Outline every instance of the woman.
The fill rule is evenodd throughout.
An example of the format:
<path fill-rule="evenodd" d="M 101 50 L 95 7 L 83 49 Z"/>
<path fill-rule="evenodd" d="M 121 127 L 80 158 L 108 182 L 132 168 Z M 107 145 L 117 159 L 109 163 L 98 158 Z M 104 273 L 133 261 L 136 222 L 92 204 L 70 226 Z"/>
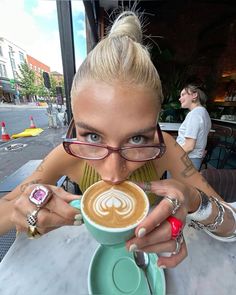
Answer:
<path fill-rule="evenodd" d="M 187 256 L 187 250 L 185 242 L 182 237 L 181 226 L 174 231 L 175 222 L 184 224 L 188 213 L 193 213 L 192 217 L 195 221 L 195 227 L 198 221 L 208 231 L 214 227 L 214 236 L 227 240 L 233 240 L 235 236 L 235 222 L 232 208 L 223 203 L 221 199 L 199 174 L 193 166 L 187 155 L 171 136 L 165 133 L 161 134 L 157 121 L 161 106 L 162 95 L 161 84 L 158 74 L 150 59 L 147 49 L 141 44 L 142 36 L 141 26 L 138 17 L 132 12 L 124 12 L 115 21 L 107 38 L 103 39 L 89 54 L 75 75 L 71 92 L 72 100 L 72 107 L 76 130 L 77 140 L 65 140 L 64 145 L 60 145 L 51 152 L 35 172 L 13 191 L 0 200 L 0 213 L 1 217 L 0 226 L 1 233 L 15 227 L 19 231 L 24 231 L 34 237 L 38 236 L 64 225 L 75 224 L 81 224 L 80 215 L 77 209 L 70 206 L 69 202 L 79 197 L 54 186 L 56 182 L 62 175 L 66 175 L 73 181 L 78 183 L 82 191 L 92 184 L 100 179 L 113 184 L 120 183 L 127 179 L 137 182 L 143 188 L 152 192 L 151 198 L 157 199 L 157 195 L 163 196 L 161 202 L 155 206 L 147 218 L 136 228 L 135 237 L 126 242 L 126 246 L 129 251 L 137 249 L 148 252 L 168 252 L 173 255 L 169 257 L 161 256 L 157 262 L 160 267 L 174 267 Z M 43 184 L 46 190 L 51 194 L 51 198 L 36 208 L 30 199 L 37 184 Z M 159 180 L 166 170 L 170 171 L 175 179 Z M 30 224 L 35 224 L 34 230 L 31 229 Z M 215 196 L 213 200 L 207 196 Z M 171 214 L 174 221 L 170 221 Z"/>
<path fill-rule="evenodd" d="M 207 99 L 206 95 L 201 88 L 193 84 L 190 84 L 185 86 L 181 92 L 179 100 L 182 108 L 185 108 L 190 110 L 180 127 L 178 133 L 177 141 L 188 155 L 191 160 L 198 171 L 200 169 L 201 163 L 204 155 L 205 149 L 207 142 L 207 137 L 209 132 L 211 128 L 211 120 L 207 111 L 204 106 Z"/>

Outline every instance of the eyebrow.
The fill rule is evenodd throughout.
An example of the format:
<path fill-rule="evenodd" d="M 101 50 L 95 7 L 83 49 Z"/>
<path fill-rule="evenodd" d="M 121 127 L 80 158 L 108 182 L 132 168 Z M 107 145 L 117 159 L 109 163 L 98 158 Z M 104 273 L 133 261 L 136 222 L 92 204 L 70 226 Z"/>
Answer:
<path fill-rule="evenodd" d="M 101 134 L 102 132 L 95 128 L 83 122 L 79 121 L 78 121 L 74 124 L 80 128 L 86 129 L 91 131 L 97 133 Z M 157 125 L 153 126 L 137 130 L 138 131 L 133 132 L 129 135 L 127 136 L 134 136 L 147 133 L 152 132 L 150 131 L 154 131 L 156 130 L 156 126 Z"/>
<path fill-rule="evenodd" d="M 80 128 L 86 129 L 96 133 L 101 133 L 99 130 L 83 122 L 79 121 L 74 124 Z"/>

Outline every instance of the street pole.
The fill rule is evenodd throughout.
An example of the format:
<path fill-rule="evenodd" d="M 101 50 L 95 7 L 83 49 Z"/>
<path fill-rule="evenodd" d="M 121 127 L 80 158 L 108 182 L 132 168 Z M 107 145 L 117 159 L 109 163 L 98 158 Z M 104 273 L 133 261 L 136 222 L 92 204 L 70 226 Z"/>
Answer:
<path fill-rule="evenodd" d="M 66 101 L 66 105 L 68 117 L 68 121 L 70 122 L 72 118 L 71 100 L 70 93 L 71 88 L 73 79 L 76 71 L 75 66 L 74 40 L 73 33 L 72 13 L 71 8 L 71 0 L 60 1 L 62 0 L 57 0 L 57 7 L 58 21 L 60 37 L 61 50 L 63 69 L 64 81 Z"/>

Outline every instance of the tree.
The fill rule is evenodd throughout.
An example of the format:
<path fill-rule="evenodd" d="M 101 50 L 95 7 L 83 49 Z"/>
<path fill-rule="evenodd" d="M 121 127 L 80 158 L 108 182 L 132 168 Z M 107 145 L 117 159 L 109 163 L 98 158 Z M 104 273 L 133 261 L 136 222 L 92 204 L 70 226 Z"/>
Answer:
<path fill-rule="evenodd" d="M 29 65 L 25 62 L 26 63 L 22 63 L 19 67 L 20 73 L 20 75 L 18 75 L 18 79 L 20 87 L 20 94 L 26 97 L 29 102 L 31 96 L 33 96 L 37 94 L 36 79 L 34 71 L 30 69 Z"/>
<path fill-rule="evenodd" d="M 49 95 L 48 90 L 44 85 L 43 77 L 41 76 L 39 76 L 38 79 L 37 94 L 39 96 L 44 98 L 48 98 Z"/>
<path fill-rule="evenodd" d="M 56 86 L 58 86 L 57 83 L 56 79 L 51 75 L 50 76 L 51 87 L 50 90 L 50 96 L 52 97 L 56 97 Z"/>

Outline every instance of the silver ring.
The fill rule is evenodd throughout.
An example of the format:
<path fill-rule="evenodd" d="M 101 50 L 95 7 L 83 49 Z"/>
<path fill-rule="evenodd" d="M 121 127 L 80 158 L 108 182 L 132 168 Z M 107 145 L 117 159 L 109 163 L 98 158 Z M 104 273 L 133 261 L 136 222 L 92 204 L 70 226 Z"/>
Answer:
<path fill-rule="evenodd" d="M 33 211 L 31 214 L 27 214 L 27 218 L 26 219 L 29 226 L 34 226 L 32 227 L 36 226 L 38 220 L 37 216 L 40 209 L 39 207 L 38 209 Z"/>
<path fill-rule="evenodd" d="M 176 241 L 176 247 L 174 251 L 173 250 L 172 255 L 175 255 L 179 253 L 180 252 L 181 246 L 183 242 L 183 233 L 181 232 L 178 236 L 175 241 Z"/>
<path fill-rule="evenodd" d="M 144 182 L 143 190 L 146 192 L 151 192 L 151 183 L 149 182 Z"/>
<path fill-rule="evenodd" d="M 173 206 L 172 215 L 174 215 L 179 208 L 180 208 L 181 204 L 178 199 L 169 197 L 170 196 L 165 196 L 164 199 L 168 200 L 172 205 Z"/>

